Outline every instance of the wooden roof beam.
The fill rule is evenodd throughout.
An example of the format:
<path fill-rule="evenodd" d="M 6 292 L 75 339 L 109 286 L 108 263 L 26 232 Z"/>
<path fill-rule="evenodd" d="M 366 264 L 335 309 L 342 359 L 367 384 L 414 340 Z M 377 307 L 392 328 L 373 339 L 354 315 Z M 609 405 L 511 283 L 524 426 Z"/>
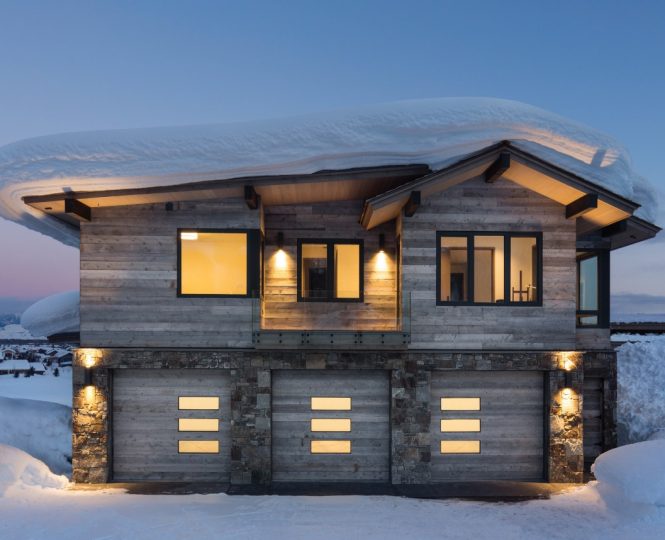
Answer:
<path fill-rule="evenodd" d="M 91 221 L 91 208 L 77 199 L 64 199 L 64 210 L 66 214 L 72 215 L 76 217 L 79 221 Z"/>
<path fill-rule="evenodd" d="M 412 217 L 416 212 L 421 203 L 421 191 L 411 191 L 409 198 L 404 207 L 404 212 L 406 217 Z"/>
<path fill-rule="evenodd" d="M 501 152 L 498 157 L 486 170 L 484 174 L 484 179 L 486 183 L 493 183 L 497 180 L 509 169 L 511 158 L 509 152 Z"/>
<path fill-rule="evenodd" d="M 254 210 L 259 209 L 261 196 L 257 193 L 252 185 L 244 185 L 244 195 L 245 201 L 249 209 Z"/>
<path fill-rule="evenodd" d="M 589 193 L 566 205 L 566 218 L 569 219 L 577 218 L 598 207 L 598 195 L 594 193 Z"/>

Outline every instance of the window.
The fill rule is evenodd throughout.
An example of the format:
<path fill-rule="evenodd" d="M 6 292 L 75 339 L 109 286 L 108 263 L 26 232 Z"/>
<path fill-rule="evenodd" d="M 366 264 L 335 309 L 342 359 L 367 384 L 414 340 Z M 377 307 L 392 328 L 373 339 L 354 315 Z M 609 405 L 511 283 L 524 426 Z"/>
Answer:
<path fill-rule="evenodd" d="M 497 233 L 437 232 L 437 263 L 438 267 L 437 296 L 437 304 L 470 304 L 493 305 L 499 304 L 522 305 L 538 305 L 542 302 L 541 291 L 541 284 L 542 237 L 541 233 Z"/>
<path fill-rule="evenodd" d="M 298 301 L 363 301 L 363 246 L 362 241 L 330 240 L 298 240 Z"/>
<path fill-rule="evenodd" d="M 577 256 L 577 327 L 599 327 L 606 328 L 609 324 L 609 251 L 578 251 Z"/>
<path fill-rule="evenodd" d="M 199 230 L 178 230 L 178 296 L 213 296 L 246 297 L 258 294 L 259 262 L 259 231 L 244 231 L 199 229 Z"/>

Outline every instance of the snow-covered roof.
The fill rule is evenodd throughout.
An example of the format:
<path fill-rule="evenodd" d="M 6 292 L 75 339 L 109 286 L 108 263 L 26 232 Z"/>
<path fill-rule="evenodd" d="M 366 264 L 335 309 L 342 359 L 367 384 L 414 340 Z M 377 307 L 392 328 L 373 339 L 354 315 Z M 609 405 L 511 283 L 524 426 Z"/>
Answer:
<path fill-rule="evenodd" d="M 514 101 L 488 98 L 443 98 L 400 102 L 276 120 L 194 126 L 120 130 L 64 134 L 28 139 L 0 148 L 0 216 L 42 232 L 71 245 L 78 245 L 77 232 L 59 221 L 25 205 L 21 197 L 71 191 L 149 187 L 261 175 L 310 173 L 327 169 L 424 163 L 437 170 L 459 158 L 503 140 L 510 140 L 515 145 L 549 162 L 642 205 L 637 215 L 652 222 L 656 215 L 656 193 L 646 180 L 634 172 L 627 151 L 612 137 L 544 110 Z"/>
<path fill-rule="evenodd" d="M 80 296 L 77 290 L 52 295 L 37 302 L 26 309 L 21 318 L 21 325 L 34 335 L 51 336 L 57 334 L 79 332 L 79 300 Z"/>
<path fill-rule="evenodd" d="M 23 359 L 11 359 L 0 362 L 0 371 L 15 371 L 17 370 L 22 371 L 28 371 L 32 366 L 27 360 Z"/>

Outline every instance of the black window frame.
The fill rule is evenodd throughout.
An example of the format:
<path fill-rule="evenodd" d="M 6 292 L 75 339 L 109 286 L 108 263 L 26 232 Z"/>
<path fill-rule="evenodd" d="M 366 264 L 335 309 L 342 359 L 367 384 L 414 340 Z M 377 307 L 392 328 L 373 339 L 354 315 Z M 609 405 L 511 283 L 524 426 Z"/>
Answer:
<path fill-rule="evenodd" d="M 542 231 L 526 232 L 520 231 L 516 232 L 510 231 L 436 231 L 436 306 L 442 306 L 521 307 L 539 307 L 543 305 L 543 235 Z M 503 238 L 504 246 L 504 302 L 477 302 L 473 301 L 474 293 L 474 273 L 475 261 L 474 252 L 476 236 L 495 236 Z M 536 238 L 536 261 L 537 281 L 536 286 L 537 300 L 529 302 L 515 302 L 511 300 L 507 301 L 505 299 L 510 298 L 510 286 L 511 238 L 525 238 Z M 466 286 L 467 301 L 447 301 L 441 300 L 441 239 L 445 237 L 461 237 L 467 239 L 467 253 L 468 275 Z"/>
<path fill-rule="evenodd" d="M 297 284 L 297 302 L 331 302 L 354 303 L 360 303 L 364 302 L 364 241 L 360 239 L 309 238 L 297 239 L 297 270 L 296 274 Z M 334 244 L 359 245 L 359 298 L 334 298 L 334 278 L 335 274 L 334 261 Z M 302 248 L 303 244 L 325 244 L 327 249 L 327 263 L 326 290 L 327 296 L 319 298 L 308 298 L 302 296 Z"/>
<path fill-rule="evenodd" d="M 599 249 L 577 249 L 576 256 L 576 327 L 581 329 L 606 328 L 610 328 L 610 254 L 609 250 Z M 597 310 L 580 310 L 580 262 L 593 257 L 597 257 L 598 261 L 597 268 L 598 272 L 597 281 L 597 292 L 598 306 Z M 580 318 L 597 316 L 597 324 L 580 324 Z"/>
<path fill-rule="evenodd" d="M 234 228 L 177 228 L 177 297 L 186 298 L 259 298 L 261 291 L 261 249 L 262 235 L 260 229 Z M 216 293 L 206 294 L 202 293 L 192 294 L 182 292 L 182 241 L 181 234 L 186 232 L 207 233 L 243 233 L 247 235 L 247 294 L 220 294 Z"/>

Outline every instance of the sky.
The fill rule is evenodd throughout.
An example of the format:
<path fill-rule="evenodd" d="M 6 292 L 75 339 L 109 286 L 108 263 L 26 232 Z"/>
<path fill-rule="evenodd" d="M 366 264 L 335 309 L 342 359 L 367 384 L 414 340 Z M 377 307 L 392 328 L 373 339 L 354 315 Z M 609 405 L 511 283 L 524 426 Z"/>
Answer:
<path fill-rule="evenodd" d="M 664 147 L 665 105 L 665 1 L 472 1 L 301 1 L 121 1 L 42 2 L 0 0 L 0 146 L 24 138 L 60 132 L 253 120 L 405 99 L 437 97 L 484 96 L 514 99 L 544 108 L 616 136 L 631 153 L 635 169 L 655 183 L 665 201 L 665 177 L 660 162 Z M 34 298 L 78 287 L 78 250 L 0 218 L 0 297 Z M 665 237 L 612 253 L 612 294 L 665 295 Z M 665 224 L 665 212 L 661 212 L 660 225 Z"/>

